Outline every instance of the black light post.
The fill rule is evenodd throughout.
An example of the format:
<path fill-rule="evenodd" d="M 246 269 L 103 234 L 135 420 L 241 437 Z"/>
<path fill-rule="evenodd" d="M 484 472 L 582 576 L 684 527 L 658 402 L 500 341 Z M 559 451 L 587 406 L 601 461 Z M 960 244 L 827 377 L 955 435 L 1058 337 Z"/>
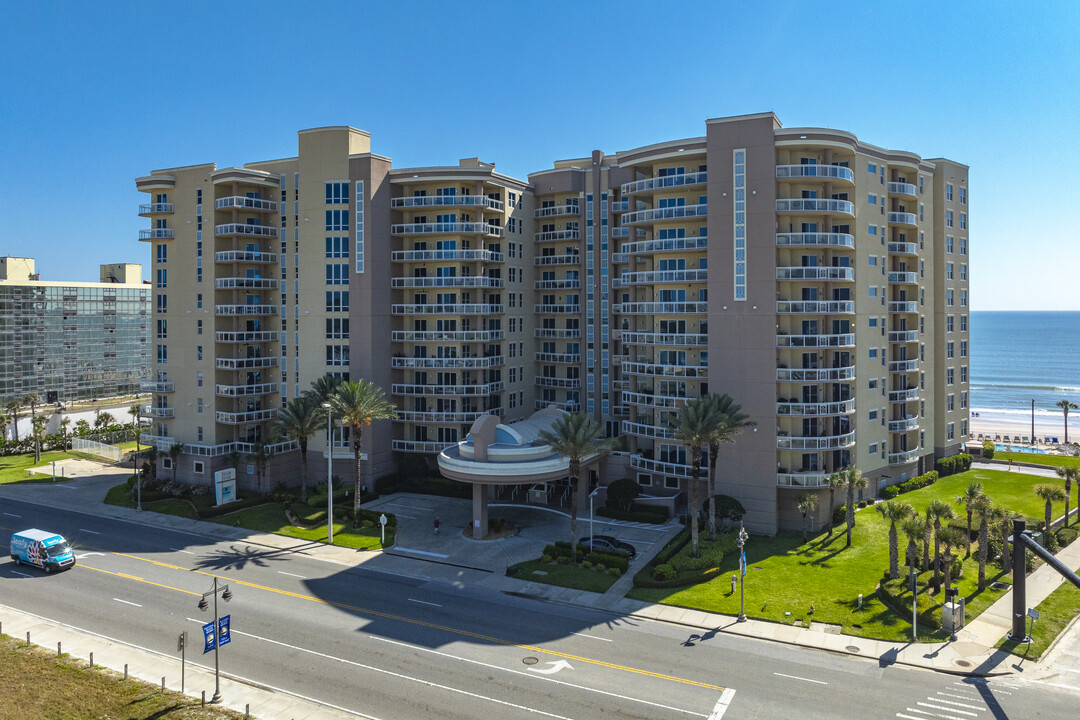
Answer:
<path fill-rule="evenodd" d="M 741 523 L 737 541 L 737 545 L 740 551 L 740 567 L 741 571 L 740 584 L 740 612 L 737 621 L 741 622 L 746 620 L 744 605 L 744 590 L 746 571 L 746 563 L 745 559 L 744 546 L 748 538 L 748 535 Z"/>
<path fill-rule="evenodd" d="M 332 424 L 331 405 L 323 402 L 322 407 L 327 410 L 327 452 L 328 468 L 327 479 L 328 501 L 328 545 L 333 545 L 333 525 L 334 521 L 333 514 L 332 460 Z"/>
<path fill-rule="evenodd" d="M 137 483 L 137 509 L 141 511 L 141 474 L 138 468 L 138 461 L 141 450 L 140 442 L 141 424 L 141 408 L 140 397 L 137 393 L 136 398 L 137 419 L 136 428 L 136 452 L 133 464 L 135 468 L 135 472 Z"/>
<path fill-rule="evenodd" d="M 224 602 L 231 601 L 232 595 L 227 584 L 218 588 L 218 578 L 214 577 L 212 590 L 203 593 L 198 605 L 200 611 L 208 610 L 207 596 L 213 596 L 214 624 L 215 690 L 211 703 L 217 703 L 221 702 L 220 685 L 219 658 L 220 640 L 220 627 L 217 600 L 217 596 L 220 591 Z"/>

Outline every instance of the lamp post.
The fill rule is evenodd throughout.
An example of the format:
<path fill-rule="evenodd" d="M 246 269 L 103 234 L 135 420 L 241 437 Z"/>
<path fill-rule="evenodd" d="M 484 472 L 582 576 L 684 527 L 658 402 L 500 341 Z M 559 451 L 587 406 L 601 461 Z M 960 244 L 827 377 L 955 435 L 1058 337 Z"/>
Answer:
<path fill-rule="evenodd" d="M 138 468 L 138 459 L 141 451 L 140 444 L 141 422 L 141 407 L 140 396 L 136 393 L 136 415 L 137 419 L 136 428 L 136 453 L 133 462 L 137 483 L 137 510 L 142 510 L 141 503 L 141 474 Z"/>
<path fill-rule="evenodd" d="M 741 573 L 740 582 L 740 612 L 737 621 L 742 622 L 746 620 L 744 601 L 744 590 L 746 570 L 746 564 L 744 546 L 749 537 L 740 521 L 740 529 L 737 541 L 737 545 L 740 551 L 740 569 Z"/>
<path fill-rule="evenodd" d="M 333 499 L 332 476 L 332 424 L 331 405 L 323 402 L 322 407 L 326 409 L 327 413 L 327 441 L 328 469 L 327 473 L 328 505 L 328 544 L 333 545 Z"/>
<path fill-rule="evenodd" d="M 590 550 L 593 550 L 594 535 L 594 531 L 593 498 L 599 493 L 599 488 L 598 488 L 588 495 L 590 511 Z"/>
<path fill-rule="evenodd" d="M 218 586 L 218 580 L 215 575 L 212 589 L 202 594 L 198 607 L 202 612 L 208 609 L 207 597 L 212 595 L 214 599 L 213 607 L 214 613 L 214 628 L 215 692 L 210 702 L 217 703 L 221 702 L 220 685 L 219 658 L 220 638 L 220 630 L 217 597 L 218 593 L 222 593 L 222 599 L 226 602 L 231 601 L 232 595 L 227 585 Z"/>

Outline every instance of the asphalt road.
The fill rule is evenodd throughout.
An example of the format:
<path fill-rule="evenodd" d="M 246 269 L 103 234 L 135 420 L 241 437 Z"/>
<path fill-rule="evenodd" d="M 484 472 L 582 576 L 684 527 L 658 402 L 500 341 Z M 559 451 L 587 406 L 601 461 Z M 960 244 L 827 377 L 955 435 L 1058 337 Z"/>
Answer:
<path fill-rule="evenodd" d="M 233 640 L 220 651 L 223 672 L 381 719 L 400 718 L 785 718 L 891 717 L 957 720 L 1069 717 L 1080 698 L 1080 690 L 1012 679 L 983 682 L 723 634 L 698 634 L 685 627 L 618 617 L 588 609 L 543 603 L 471 587 L 349 567 L 294 553 L 0 499 L 0 544 L 11 531 L 37 526 L 64 534 L 75 547 L 79 565 L 70 571 L 50 576 L 0 557 L 0 601 L 13 607 L 175 657 L 178 632 L 189 631 L 189 660 L 212 668 L 213 655 L 202 655 L 201 625 L 212 617 L 196 608 L 200 596 L 216 578 L 231 585 L 233 600 L 218 607 L 231 616 Z"/>

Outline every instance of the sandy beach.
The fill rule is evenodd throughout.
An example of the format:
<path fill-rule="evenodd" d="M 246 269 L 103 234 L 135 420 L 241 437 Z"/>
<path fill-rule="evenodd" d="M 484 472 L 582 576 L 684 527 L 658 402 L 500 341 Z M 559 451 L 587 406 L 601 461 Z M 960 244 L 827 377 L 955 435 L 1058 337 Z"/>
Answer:
<path fill-rule="evenodd" d="M 999 435 L 1012 437 L 1032 437 L 1032 416 L 1030 412 L 1005 411 L 990 409 L 973 409 L 970 421 L 970 431 L 972 439 L 977 439 L 979 434 L 994 436 Z M 1046 437 L 1056 437 L 1059 442 L 1065 442 L 1064 421 L 1064 414 L 1036 410 L 1034 417 L 1035 436 L 1041 441 Z M 1070 415 L 1069 439 L 1074 442 L 1080 440 L 1080 414 Z"/>

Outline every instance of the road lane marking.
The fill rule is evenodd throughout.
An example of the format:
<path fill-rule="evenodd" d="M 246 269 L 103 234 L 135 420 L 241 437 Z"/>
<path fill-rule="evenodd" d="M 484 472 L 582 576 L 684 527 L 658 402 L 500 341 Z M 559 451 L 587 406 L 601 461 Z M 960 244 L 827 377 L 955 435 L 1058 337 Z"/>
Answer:
<path fill-rule="evenodd" d="M 545 669 L 540 669 L 537 667 L 530 667 L 530 672 L 536 672 L 545 675 L 551 675 L 557 673 L 563 669 L 568 669 L 573 670 L 573 667 L 569 663 L 564 660 L 560 660 L 556 661 L 548 661 L 546 664 L 553 666 Z"/>
<path fill-rule="evenodd" d="M 14 514 L 12 513 L 4 512 L 3 514 L 10 517 L 21 518 L 21 515 Z"/>
<path fill-rule="evenodd" d="M 94 531 L 80 528 L 78 532 L 84 532 L 90 534 L 96 535 L 100 535 L 102 533 Z"/>
<path fill-rule="evenodd" d="M 129 605 L 137 607 L 143 607 L 141 606 L 143 605 L 128 601 L 118 598 L 113 598 L 114 600 L 115 601 L 123 603 Z"/>
<path fill-rule="evenodd" d="M 947 704 L 972 709 L 980 712 L 984 707 L 980 706 L 957 702 L 953 700 L 948 700 L 937 698 L 928 698 L 928 699 Z M 969 697 L 964 699 L 970 699 Z"/>
<path fill-rule="evenodd" d="M 828 682 L 795 676 L 777 672 L 772 673 L 778 676 L 795 679 L 818 684 L 828 685 Z"/>
<path fill-rule="evenodd" d="M 181 549 L 175 548 L 170 548 L 171 551 L 183 553 L 193 555 L 197 554 L 196 553 L 189 551 Z"/>
<path fill-rule="evenodd" d="M 590 635 L 582 633 L 576 633 L 571 633 L 571 634 L 596 640 L 610 642 L 614 641 L 612 639 L 595 636 Z"/>
<path fill-rule="evenodd" d="M 1080 687 L 1075 686 L 1062 683 L 1056 683 L 1045 681 L 1022 678 L 1023 682 L 1028 683 L 1035 683 L 1043 685 L 1065 689 L 1076 690 L 1080 690 Z M 994 689 L 993 692 L 996 693 L 1001 691 Z M 1008 692 L 1003 694 L 1009 694 Z"/>
<path fill-rule="evenodd" d="M 28 574 L 18 571 L 14 570 L 9 571 L 15 575 L 21 576 L 24 577 L 29 578 L 32 577 Z"/>
<path fill-rule="evenodd" d="M 727 688 L 721 695 L 708 719 L 711 720 L 721 720 L 726 712 L 735 692 L 734 688 Z"/>
<path fill-rule="evenodd" d="M 439 607 L 443 607 L 441 604 L 425 601 L 411 598 L 407 599 L 411 602 L 432 606 Z"/>
<path fill-rule="evenodd" d="M 1008 695 L 1013 694 L 1006 691 L 998 689 L 1000 685 L 995 684 L 992 690 L 994 693 L 998 693 Z M 971 690 L 971 683 L 956 682 L 952 684 Z M 989 683 L 985 682 L 975 684 L 980 684 L 984 685 L 989 686 Z"/>
<path fill-rule="evenodd" d="M 399 513 L 394 513 L 396 517 L 400 518 L 413 519 L 418 519 L 414 516 L 410 516 Z"/>
<path fill-rule="evenodd" d="M 238 585 L 347 610 L 361 614 L 405 623 L 528 651 L 607 668 L 722 692 L 726 687 L 653 671 L 616 664 L 605 661 L 532 645 L 517 643 L 493 636 L 365 608 L 340 602 L 321 599 L 311 595 L 270 587 L 200 570 L 186 568 L 125 553 L 114 552 L 110 554 L 176 570 L 189 574 L 196 574 L 229 581 Z M 178 591 L 189 595 L 202 597 L 202 593 L 195 592 L 162 584 L 125 574 L 103 570 L 87 565 L 76 566 L 157 586 Z"/>
<path fill-rule="evenodd" d="M 394 548 L 400 552 L 405 552 L 435 557 L 444 558 L 450 557 L 446 554 L 442 554 L 433 552 L 419 550 L 400 547 Z"/>
<path fill-rule="evenodd" d="M 77 554 L 75 559 L 81 560 L 87 557 L 94 556 L 103 556 L 106 554 L 99 552 L 87 552 L 85 553 Z"/>
<path fill-rule="evenodd" d="M 705 718 L 705 714 L 659 703 L 578 684 L 544 675 L 538 675 L 452 654 L 437 650 L 379 636 L 369 635 L 370 639 L 438 656 L 444 658 L 529 678 L 579 690 L 647 705 L 653 707 Z"/>
<path fill-rule="evenodd" d="M 978 713 L 969 712 L 939 705 L 919 701 L 915 704 L 920 707 L 930 708 L 934 710 L 956 713 L 971 717 L 977 717 Z M 945 717 L 955 717 L 946 715 Z"/>
<path fill-rule="evenodd" d="M 281 574 L 297 578 L 304 579 L 308 579 L 304 576 L 303 576 L 296 574 L 283 571 L 278 571 L 279 574 Z"/>

